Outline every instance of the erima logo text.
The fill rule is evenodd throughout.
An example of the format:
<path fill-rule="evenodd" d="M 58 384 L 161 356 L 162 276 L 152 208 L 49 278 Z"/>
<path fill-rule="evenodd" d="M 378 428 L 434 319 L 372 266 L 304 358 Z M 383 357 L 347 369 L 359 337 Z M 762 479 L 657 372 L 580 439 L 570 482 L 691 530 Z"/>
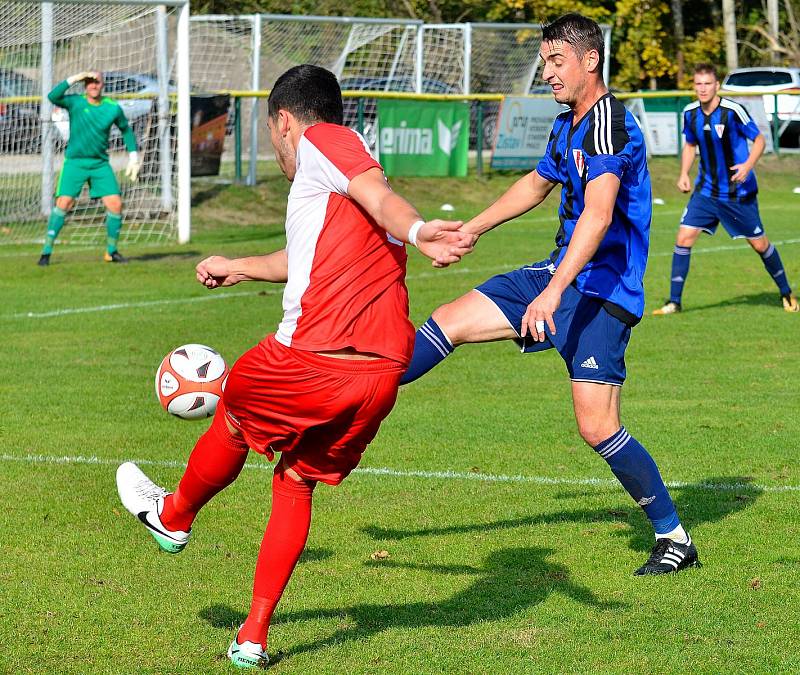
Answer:
<path fill-rule="evenodd" d="M 380 129 L 380 152 L 383 154 L 434 155 L 433 129 L 408 127 L 407 122 L 401 121 L 399 127 L 385 127 Z M 445 154 L 449 156 L 458 143 L 460 133 L 462 125 L 460 121 L 449 127 L 439 119 L 437 119 L 438 148 Z"/>

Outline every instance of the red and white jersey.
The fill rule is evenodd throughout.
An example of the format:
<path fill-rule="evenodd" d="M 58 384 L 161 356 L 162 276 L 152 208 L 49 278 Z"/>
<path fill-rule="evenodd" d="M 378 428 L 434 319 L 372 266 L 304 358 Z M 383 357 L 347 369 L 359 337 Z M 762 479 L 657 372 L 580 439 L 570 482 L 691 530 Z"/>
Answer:
<path fill-rule="evenodd" d="M 286 346 L 306 351 L 331 351 L 349 347 L 361 352 L 372 353 L 407 364 L 413 351 L 414 329 L 408 317 L 408 293 L 405 285 L 406 255 L 404 244 L 389 236 L 347 193 L 350 180 L 369 169 L 382 166 L 371 156 L 363 138 L 351 129 L 335 124 L 321 123 L 308 128 L 300 140 L 297 150 L 297 170 L 288 198 L 286 225 L 288 268 L 288 279 L 283 298 L 284 315 L 276 333 L 276 339 Z"/>

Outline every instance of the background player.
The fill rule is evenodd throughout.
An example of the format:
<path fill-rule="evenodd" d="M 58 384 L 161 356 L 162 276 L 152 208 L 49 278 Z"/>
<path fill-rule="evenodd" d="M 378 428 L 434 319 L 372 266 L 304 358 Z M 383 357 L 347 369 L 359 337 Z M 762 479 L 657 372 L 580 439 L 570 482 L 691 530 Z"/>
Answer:
<path fill-rule="evenodd" d="M 107 262 L 120 263 L 128 262 L 116 249 L 122 224 L 122 204 L 119 186 L 109 161 L 108 146 L 111 127 L 115 124 L 122 134 L 130 158 L 124 174 L 131 182 L 136 180 L 140 167 L 135 137 L 122 108 L 117 102 L 102 96 L 103 82 L 100 72 L 82 72 L 68 78 L 57 85 L 47 96 L 54 105 L 67 109 L 69 113 L 69 139 L 56 191 L 56 203 L 49 217 L 44 246 L 38 263 L 41 267 L 49 265 L 54 243 L 65 222 L 66 214 L 73 206 L 85 183 L 89 182 L 91 198 L 101 198 L 106 209 L 107 244 L 104 258 Z M 85 86 L 85 95 L 67 95 L 68 88 L 82 80 Z"/>
<path fill-rule="evenodd" d="M 150 481 L 132 462 L 118 468 L 117 487 L 125 507 L 142 521 L 163 549 L 176 553 L 185 547 L 195 515 L 211 498 L 237 478 L 250 448 L 269 457 L 281 451 L 272 486 L 272 510 L 257 561 L 251 610 L 227 652 L 235 665 L 262 666 L 268 659 L 266 648 L 270 619 L 306 542 L 310 524 L 312 493 L 318 481 L 336 486 L 353 470 L 395 402 L 399 380 L 411 357 L 414 332 L 408 317 L 408 298 L 405 283 L 406 252 L 402 241 L 409 241 L 443 267 L 470 251 L 475 237 L 457 231 L 461 222 L 423 221 L 415 208 L 391 190 L 362 137 L 344 126 L 341 93 L 334 74 L 309 64 L 290 69 L 277 80 L 268 98 L 268 125 L 278 164 L 293 183 L 287 205 L 286 248 L 268 255 L 232 260 L 214 255 L 197 265 L 197 279 L 210 288 L 257 280 L 286 283 L 283 300 L 284 316 L 279 329 L 235 362 L 210 429 L 197 442 L 176 491 L 170 495 Z"/>
<path fill-rule="evenodd" d="M 493 278 L 451 303 L 438 308 L 417 333 L 412 362 L 402 382 L 411 382 L 435 366 L 460 344 L 515 339 L 526 353 L 555 347 L 565 361 L 571 381 L 574 411 L 581 437 L 607 461 L 614 475 L 651 520 L 657 539 L 649 559 L 636 571 L 637 575 L 669 573 L 699 564 L 695 546 L 681 524 L 655 462 L 642 445 L 620 423 L 620 390 L 626 375 L 624 355 L 632 327 L 640 320 L 644 307 L 643 277 L 647 259 L 652 208 L 651 189 L 642 134 L 633 116 L 608 91 L 602 79 L 603 39 L 598 24 L 578 14 L 568 14 L 543 28 L 541 55 L 544 62 L 543 78 L 552 88 L 555 100 L 572 108 L 556 118 L 544 156 L 534 171 L 519 180 L 491 206 L 463 226 L 465 230 L 479 235 L 538 206 L 558 183 L 562 185 L 556 248 L 549 259 Z"/>
<path fill-rule="evenodd" d="M 778 251 L 765 235 L 757 204 L 757 182 L 753 169 L 764 151 L 765 139 L 743 106 L 718 95 L 720 84 L 715 66 L 708 64 L 699 64 L 695 67 L 693 85 L 698 100 L 684 108 L 684 128 L 685 142 L 681 158 L 681 170 L 677 185 L 683 193 L 691 190 L 690 172 L 698 147 L 700 152 L 700 163 L 694 191 L 681 220 L 673 256 L 670 297 L 664 306 L 654 311 L 655 316 L 673 314 L 681 311 L 683 290 L 689 272 L 691 249 L 702 231 L 714 235 L 719 221 L 732 238 L 744 238 L 761 258 L 765 268 L 778 286 L 784 311 L 799 312 L 800 307 L 792 292 Z M 748 139 L 752 141 L 752 148 L 748 148 Z"/>

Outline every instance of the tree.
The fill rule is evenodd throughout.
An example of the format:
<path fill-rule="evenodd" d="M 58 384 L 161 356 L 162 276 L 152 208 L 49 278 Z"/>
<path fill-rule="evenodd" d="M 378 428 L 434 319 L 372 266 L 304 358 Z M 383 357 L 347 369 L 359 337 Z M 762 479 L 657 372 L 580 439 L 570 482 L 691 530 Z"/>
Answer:
<path fill-rule="evenodd" d="M 783 0 L 782 11 L 779 16 L 780 21 L 775 35 L 770 27 L 765 26 L 763 17 L 755 13 L 750 17 L 750 21 L 743 27 L 748 39 L 742 41 L 743 46 L 748 49 L 761 59 L 768 56 L 777 55 L 777 60 L 784 65 L 795 66 L 800 63 L 800 2 L 796 0 Z"/>
<path fill-rule="evenodd" d="M 637 89 L 645 85 L 656 89 L 658 79 L 667 76 L 672 77 L 676 70 L 669 43 L 669 35 L 663 24 L 669 15 L 669 4 L 664 0 L 619 0 L 616 4 L 615 32 L 616 46 L 615 55 L 619 66 L 612 78 L 614 85 L 622 89 Z"/>
<path fill-rule="evenodd" d="M 683 15 L 683 0 L 671 0 L 670 4 L 671 6 L 673 22 L 673 33 L 675 41 L 676 78 L 679 83 L 684 79 L 685 64 L 684 61 L 684 41 L 685 37 Z"/>

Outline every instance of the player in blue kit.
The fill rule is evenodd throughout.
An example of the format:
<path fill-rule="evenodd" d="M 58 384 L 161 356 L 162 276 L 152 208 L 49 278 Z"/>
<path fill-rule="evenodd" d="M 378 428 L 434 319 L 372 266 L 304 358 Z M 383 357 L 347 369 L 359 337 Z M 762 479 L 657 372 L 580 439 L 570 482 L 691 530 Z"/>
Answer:
<path fill-rule="evenodd" d="M 713 235 L 720 222 L 732 238 L 745 238 L 762 260 L 764 266 L 778 287 L 784 311 L 799 312 L 800 307 L 788 282 L 783 264 L 777 250 L 766 237 L 757 204 L 757 181 L 753 169 L 765 148 L 764 137 L 743 106 L 718 95 L 720 84 L 715 67 L 709 64 L 699 64 L 695 67 L 693 85 L 698 100 L 684 108 L 684 135 L 686 141 L 682 153 L 680 174 L 677 185 L 680 190 L 687 193 L 692 189 L 689 174 L 699 147 L 700 163 L 694 191 L 681 220 L 673 256 L 670 297 L 661 308 L 654 311 L 655 316 L 681 312 L 683 290 L 689 272 L 691 249 L 702 231 Z M 747 145 L 752 140 L 752 149 Z"/>
<path fill-rule="evenodd" d="M 644 140 L 635 118 L 608 91 L 602 79 L 603 39 L 598 24 L 578 14 L 566 14 L 543 28 L 541 56 L 544 62 L 543 79 L 551 86 L 556 101 L 571 108 L 556 118 L 544 156 L 534 171 L 519 180 L 491 206 L 463 226 L 463 230 L 479 235 L 538 206 L 558 183 L 562 185 L 556 248 L 548 259 L 492 278 L 460 298 L 435 310 L 430 319 L 417 331 L 412 361 L 402 383 L 412 382 L 443 360 L 459 344 L 514 339 L 525 353 L 555 348 L 564 359 L 571 381 L 574 410 L 580 434 L 608 464 L 625 489 L 642 508 L 654 527 L 657 541 L 648 560 L 634 573 L 640 575 L 668 573 L 699 565 L 697 551 L 680 521 L 654 460 L 620 422 L 620 391 L 626 375 L 624 357 L 632 327 L 640 320 L 644 309 L 643 277 L 647 260 L 652 203 Z"/>

